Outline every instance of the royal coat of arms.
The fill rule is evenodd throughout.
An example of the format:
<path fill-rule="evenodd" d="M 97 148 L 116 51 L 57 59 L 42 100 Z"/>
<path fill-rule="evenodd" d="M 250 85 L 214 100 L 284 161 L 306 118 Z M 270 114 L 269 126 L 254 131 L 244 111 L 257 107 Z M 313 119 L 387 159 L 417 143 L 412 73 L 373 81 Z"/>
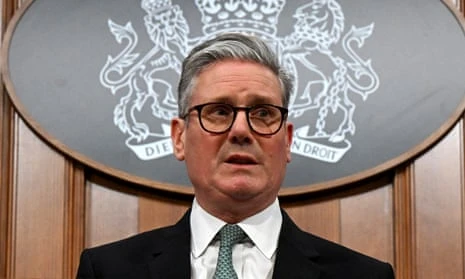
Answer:
<path fill-rule="evenodd" d="M 113 112 L 114 125 L 127 136 L 125 144 L 142 160 L 153 160 L 172 154 L 169 126 L 170 119 L 177 115 L 176 81 L 179 76 L 182 60 L 193 46 L 220 33 L 230 31 L 254 34 L 266 40 L 279 56 L 284 66 L 295 76 L 295 86 L 289 105 L 289 118 L 303 124 L 297 125 L 291 150 L 294 154 L 330 163 L 337 163 L 351 148 L 351 138 L 356 132 L 355 114 L 357 106 L 353 99 L 357 98 L 363 102 L 379 88 L 379 78 L 372 66 L 371 59 L 362 57 L 357 53 L 374 31 L 374 21 L 362 27 L 351 26 L 346 29 L 344 13 L 340 4 L 335 0 L 314 0 L 295 8 L 292 31 L 285 35 L 278 35 L 279 16 L 287 0 L 194 0 L 200 16 L 202 36 L 190 37 L 190 26 L 180 6 L 173 4 L 171 0 L 142 0 L 141 7 L 146 13 L 143 19 L 147 34 L 154 46 L 144 55 L 136 51 L 139 37 L 131 22 L 121 25 L 108 18 L 108 25 L 117 42 L 124 47 L 116 57 L 109 55 L 100 72 L 100 83 L 120 99 Z M 149 111 L 159 124 L 156 128 L 138 117 L 142 110 Z"/>

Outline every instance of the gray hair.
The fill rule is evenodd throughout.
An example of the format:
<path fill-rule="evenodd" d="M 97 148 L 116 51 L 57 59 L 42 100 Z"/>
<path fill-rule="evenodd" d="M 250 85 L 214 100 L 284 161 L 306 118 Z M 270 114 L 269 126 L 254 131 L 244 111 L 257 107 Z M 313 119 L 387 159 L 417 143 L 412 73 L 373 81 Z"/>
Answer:
<path fill-rule="evenodd" d="M 208 66 L 218 61 L 229 59 L 256 62 L 270 69 L 279 79 L 281 86 L 283 107 L 288 107 L 290 95 L 293 89 L 293 78 L 280 64 L 277 56 L 264 41 L 256 37 L 238 33 L 226 33 L 204 42 L 191 50 L 189 54 L 182 63 L 182 71 L 178 87 L 178 111 L 180 117 L 184 117 L 187 112 L 192 94 L 198 75 Z"/>

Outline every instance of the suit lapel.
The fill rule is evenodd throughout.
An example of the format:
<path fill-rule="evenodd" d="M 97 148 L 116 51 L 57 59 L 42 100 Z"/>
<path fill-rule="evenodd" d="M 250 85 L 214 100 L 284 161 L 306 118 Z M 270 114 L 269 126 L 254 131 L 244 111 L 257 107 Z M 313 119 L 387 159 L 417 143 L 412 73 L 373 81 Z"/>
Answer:
<path fill-rule="evenodd" d="M 283 210 L 283 222 L 279 240 L 273 276 L 274 279 L 285 278 L 300 279 L 298 278 L 315 279 L 320 278 L 320 269 L 314 261 L 318 256 L 318 254 L 312 245 L 306 239 L 306 234 L 299 229 L 292 221 L 287 214 Z"/>
<path fill-rule="evenodd" d="M 153 260 L 149 264 L 150 278 L 154 279 L 169 278 L 191 278 L 190 271 L 191 268 L 190 263 L 190 228 L 189 221 L 190 209 L 177 224 L 172 229 L 153 254 Z"/>
<path fill-rule="evenodd" d="M 279 239 L 278 247 L 273 275 L 274 279 L 282 278 L 303 279 L 316 279 L 320 278 L 320 267 L 313 261 L 319 256 L 312 244 L 307 241 L 307 234 L 302 231 L 298 228 L 283 210 L 283 222 Z M 148 265 L 150 276 L 151 279 L 173 278 L 191 278 L 190 253 L 190 225 L 189 221 L 190 209 L 178 223 L 171 228 L 161 242 L 154 246 L 153 260 Z"/>

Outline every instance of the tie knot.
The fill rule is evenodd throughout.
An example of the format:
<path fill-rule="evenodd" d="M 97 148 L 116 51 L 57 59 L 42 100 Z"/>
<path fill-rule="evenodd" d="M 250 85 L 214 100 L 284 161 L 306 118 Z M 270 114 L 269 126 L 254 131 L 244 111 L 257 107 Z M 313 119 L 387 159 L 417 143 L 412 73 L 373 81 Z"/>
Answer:
<path fill-rule="evenodd" d="M 227 246 L 231 246 L 237 243 L 241 240 L 245 238 L 245 234 L 243 230 L 237 225 L 236 224 L 232 225 L 230 224 L 226 224 L 220 231 L 220 239 L 222 244 Z"/>

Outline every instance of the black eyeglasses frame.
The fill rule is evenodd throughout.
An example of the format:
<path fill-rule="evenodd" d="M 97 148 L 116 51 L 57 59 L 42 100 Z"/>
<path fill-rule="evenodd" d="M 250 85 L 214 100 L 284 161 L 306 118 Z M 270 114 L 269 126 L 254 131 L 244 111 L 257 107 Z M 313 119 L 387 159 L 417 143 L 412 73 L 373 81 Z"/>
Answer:
<path fill-rule="evenodd" d="M 271 104 L 260 104 L 249 106 L 234 106 L 230 104 L 226 103 L 216 102 L 208 102 L 210 103 L 205 103 L 193 106 L 190 108 L 188 110 L 185 114 L 180 117 L 185 120 L 193 111 L 197 111 L 197 114 L 200 125 L 204 131 L 214 134 L 222 134 L 228 132 L 233 126 L 239 111 L 243 111 L 246 113 L 246 117 L 249 128 L 255 133 L 262 136 L 268 136 L 273 135 L 279 132 L 284 123 L 287 119 L 288 113 L 288 109 L 283 107 Z M 233 118 L 230 125 L 224 131 L 216 132 L 218 131 L 213 131 L 206 129 L 204 125 L 202 120 L 201 113 L 203 108 L 209 105 L 223 105 L 227 106 L 231 108 L 233 112 Z M 270 106 L 275 108 L 279 110 L 281 114 L 281 120 L 279 125 L 277 129 L 271 133 L 262 133 L 255 130 L 251 124 L 249 116 L 249 112 L 254 109 L 263 106 Z"/>

